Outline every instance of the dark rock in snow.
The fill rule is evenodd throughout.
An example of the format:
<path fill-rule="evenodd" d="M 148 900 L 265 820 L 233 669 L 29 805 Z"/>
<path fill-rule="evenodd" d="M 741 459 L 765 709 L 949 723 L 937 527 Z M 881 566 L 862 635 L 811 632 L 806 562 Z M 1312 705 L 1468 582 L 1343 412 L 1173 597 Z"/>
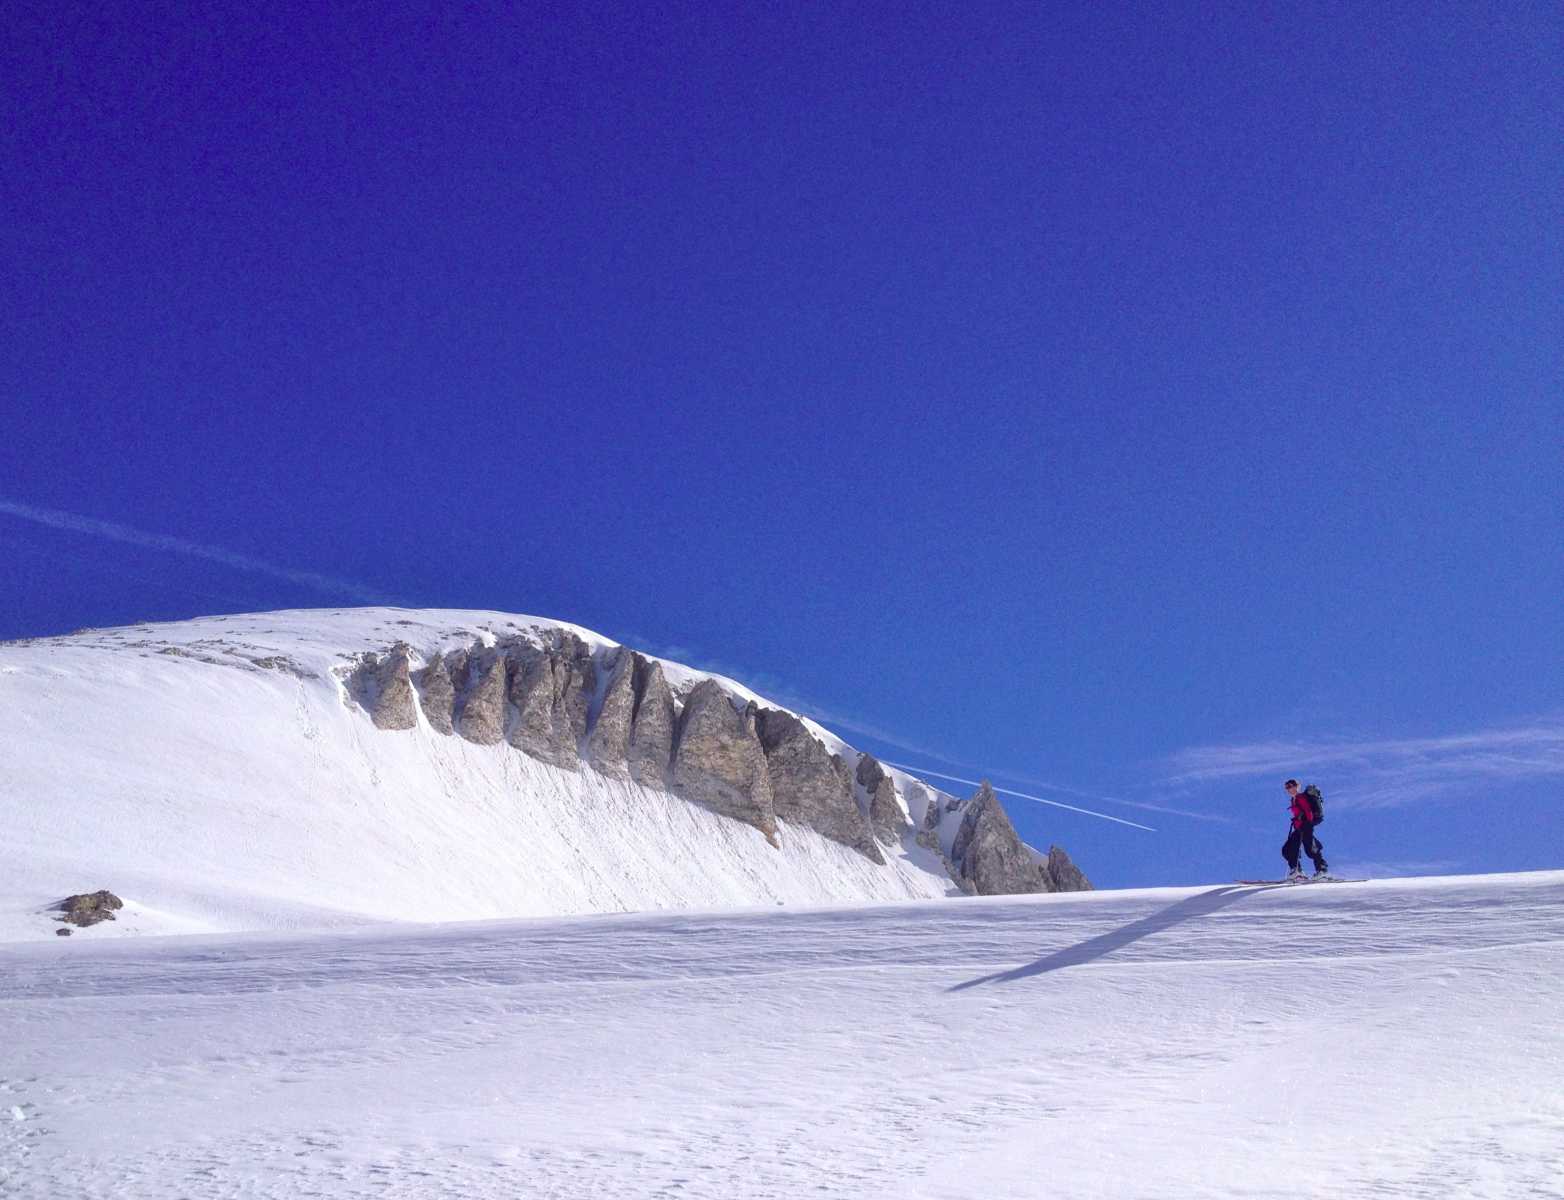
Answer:
<path fill-rule="evenodd" d="M 980 895 L 1039 893 L 1053 890 L 1043 869 L 1020 839 L 989 783 L 985 780 L 979 790 L 967 803 L 951 849 L 951 858 L 956 867 L 958 880 L 969 880 Z"/>
<path fill-rule="evenodd" d="M 58 911 L 64 914 L 59 920 L 76 926 L 85 928 L 105 920 L 115 920 L 114 911 L 123 907 L 123 901 L 111 892 L 101 890 L 93 893 L 75 894 L 61 901 L 56 907 Z"/>
<path fill-rule="evenodd" d="M 632 653 L 634 705 L 628 753 L 628 765 L 632 778 L 644 785 L 667 788 L 671 773 L 676 722 L 676 712 L 671 689 L 666 680 L 661 663 Z"/>
<path fill-rule="evenodd" d="M 794 714 L 736 700 L 716 679 L 703 679 L 677 704 L 660 662 L 622 646 L 599 658 L 585 640 L 565 629 L 544 630 L 535 644 L 516 626 L 497 643 L 436 654 L 421 671 L 411 671 L 412 649 L 404 642 L 379 655 L 363 655 L 346 678 L 351 696 L 382 730 L 410 730 L 421 707 L 432 729 L 486 745 L 506 742 L 548 764 L 575 771 L 583 756 L 602 774 L 675 793 L 758 828 L 776 845 L 777 817 L 804 826 L 884 864 L 882 845 L 896 845 L 915 824 L 908 811 L 921 814 L 915 841 L 937 855 L 955 884 L 965 892 L 983 895 L 1088 890 L 1091 884 L 1060 847 L 1051 847 L 1046 860 L 1023 844 L 988 782 L 966 802 L 911 784 L 905 806 L 891 776 L 874 756 L 863 752 L 851 769 Z M 940 826 L 955 813 L 961 814 L 949 852 L 942 846 Z M 599 669 L 610 672 L 599 698 Z"/>
<path fill-rule="evenodd" d="M 589 704 L 596 688 L 596 671 L 589 646 L 577 636 L 563 630 L 539 651 L 528 647 L 509 655 L 510 682 L 508 696 L 516 714 L 507 731 L 508 742 L 539 760 L 570 770 L 576 770 L 580 761 L 579 745 L 585 734 Z"/>
<path fill-rule="evenodd" d="M 371 668 L 374 674 L 373 695 L 370 712 L 373 723 L 382 730 L 400 731 L 414 728 L 417 724 L 414 694 L 410 678 L 410 647 L 400 642 L 375 663 L 371 657 Z"/>
<path fill-rule="evenodd" d="M 911 824 L 897 799 L 894 782 L 878 760 L 872 754 L 864 753 L 860 756 L 856 771 L 856 780 L 868 796 L 869 806 L 868 816 L 874 833 L 880 840 L 889 844 L 896 844 Z"/>
<path fill-rule="evenodd" d="M 1050 890 L 1058 892 L 1093 890 L 1092 886 L 1080 869 L 1074 865 L 1066 852 L 1058 846 L 1051 846 L 1048 852 L 1046 864 L 1044 869 L 1051 885 Z"/>
<path fill-rule="evenodd" d="M 450 663 L 443 654 L 437 653 L 427 666 L 413 676 L 419 695 L 419 699 L 425 718 L 433 729 L 443 734 L 451 734 L 453 730 L 453 717 L 455 694 Z M 465 666 L 464 655 L 459 660 L 460 666 Z"/>
<path fill-rule="evenodd" d="M 776 834 L 772 792 L 764 752 L 756 731 L 756 707 L 752 702 L 737 710 L 729 694 L 715 680 L 709 679 L 699 682 L 686 698 L 679 722 L 674 754 L 673 783 L 680 794 L 718 812 L 757 826 L 775 846 Z"/>
<path fill-rule="evenodd" d="M 475 655 L 468 655 L 465 690 L 459 698 L 460 712 L 455 725 L 461 736 L 472 742 L 487 745 L 500 743 L 504 737 L 506 709 L 506 660 L 499 654 Z"/>
<path fill-rule="evenodd" d="M 592 726 L 587 747 L 587 756 L 594 768 L 604 775 L 619 779 L 630 779 L 628 756 L 636 704 L 634 681 L 636 655 L 626 648 L 620 648 L 614 655 L 613 664 L 600 709 Z"/>
<path fill-rule="evenodd" d="M 872 835 L 866 815 L 860 810 L 852 786 L 852 778 L 840 756 L 831 753 L 797 716 L 780 710 L 758 709 L 757 731 L 765 756 L 776 816 L 812 829 L 833 840 L 856 849 L 878 864 L 886 861 Z"/>

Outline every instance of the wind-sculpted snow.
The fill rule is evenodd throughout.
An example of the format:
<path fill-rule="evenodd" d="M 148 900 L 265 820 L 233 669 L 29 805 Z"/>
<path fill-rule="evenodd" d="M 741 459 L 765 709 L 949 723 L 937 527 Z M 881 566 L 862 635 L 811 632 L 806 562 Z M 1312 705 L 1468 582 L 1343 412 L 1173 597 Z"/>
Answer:
<path fill-rule="evenodd" d="M 25 1200 L 70 1196 L 431 1197 L 978 1197 L 1555 1197 L 1564 1174 L 1564 1030 L 1564 872 L 1287 889 L 1236 887 L 961 900 L 817 910 L 590 918 L 363 931 L 286 940 L 264 935 L 0 946 L 0 1194 Z"/>

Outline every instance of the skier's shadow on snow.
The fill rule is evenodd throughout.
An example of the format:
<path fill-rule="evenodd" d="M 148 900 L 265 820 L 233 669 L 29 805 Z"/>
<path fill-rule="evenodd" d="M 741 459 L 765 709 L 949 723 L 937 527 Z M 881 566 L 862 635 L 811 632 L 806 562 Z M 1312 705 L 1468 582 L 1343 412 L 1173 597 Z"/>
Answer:
<path fill-rule="evenodd" d="M 991 983 L 1005 983 L 1097 960 L 1127 945 L 1195 918 L 1208 915 L 1235 902 L 1245 896 L 1268 889 L 1262 886 L 1235 885 L 1215 888 L 1197 894 L 1120 928 L 1054 952 L 1024 966 L 976 978 L 950 987 L 947 991 L 956 992 Z"/>

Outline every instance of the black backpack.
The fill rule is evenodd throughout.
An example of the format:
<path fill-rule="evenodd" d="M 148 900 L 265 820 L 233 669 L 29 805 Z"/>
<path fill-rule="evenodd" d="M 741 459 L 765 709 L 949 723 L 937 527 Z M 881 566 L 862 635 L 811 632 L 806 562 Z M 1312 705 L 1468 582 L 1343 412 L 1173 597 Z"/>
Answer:
<path fill-rule="evenodd" d="M 1314 811 L 1314 824 L 1322 823 L 1324 819 L 1323 802 L 1322 793 L 1316 785 L 1310 784 L 1304 790 L 1304 794 L 1308 799 Z"/>

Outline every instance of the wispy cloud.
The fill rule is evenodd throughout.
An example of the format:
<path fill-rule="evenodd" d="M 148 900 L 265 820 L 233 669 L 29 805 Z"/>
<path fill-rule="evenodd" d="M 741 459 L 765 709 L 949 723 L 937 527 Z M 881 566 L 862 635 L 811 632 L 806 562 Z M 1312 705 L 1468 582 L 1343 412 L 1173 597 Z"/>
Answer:
<path fill-rule="evenodd" d="M 1357 808 L 1395 807 L 1436 794 L 1479 786 L 1564 778 L 1564 716 L 1546 716 L 1520 724 L 1436 737 L 1379 739 L 1298 739 L 1193 747 L 1171 756 L 1166 763 L 1173 784 L 1194 784 L 1333 771 L 1343 780 L 1334 795 Z"/>
<path fill-rule="evenodd" d="M 360 584 L 309 571 L 294 570 L 225 549 L 165 535 L 149 533 L 126 526 L 66 512 L 24 504 L 0 498 L 0 513 L 54 529 L 97 537 L 125 544 L 206 560 L 232 569 L 266 576 L 327 593 L 343 595 L 369 603 L 383 603 L 386 597 Z"/>
<path fill-rule="evenodd" d="M 1010 781 L 1045 791 L 1065 794 L 1077 798 L 1103 804 L 1118 805 L 1139 810 L 1222 824 L 1236 823 L 1231 816 L 1195 810 L 1165 803 L 1127 799 L 1117 796 L 1083 790 L 1036 777 L 1007 771 L 998 771 L 998 775 Z M 958 765 L 946 760 L 944 765 Z"/>
<path fill-rule="evenodd" d="M 1151 832 L 1158 832 L 1154 828 L 1107 814 L 1012 789 L 994 786 L 993 791 L 1019 798 Z M 935 777 L 978 787 L 981 781 L 964 778 L 946 773 L 898 763 L 887 764 L 910 773 Z"/>

